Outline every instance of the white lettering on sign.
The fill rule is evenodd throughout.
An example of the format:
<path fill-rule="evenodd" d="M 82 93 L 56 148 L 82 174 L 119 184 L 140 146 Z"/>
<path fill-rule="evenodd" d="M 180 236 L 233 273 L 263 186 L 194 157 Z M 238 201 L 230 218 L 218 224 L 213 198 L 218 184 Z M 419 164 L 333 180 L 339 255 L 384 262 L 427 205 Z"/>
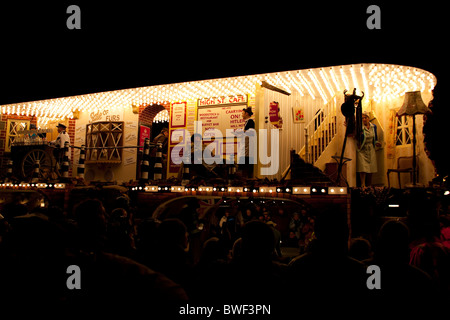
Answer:
<path fill-rule="evenodd" d="M 240 103 L 238 104 L 243 104 L 247 103 L 247 95 L 241 95 L 239 96 L 232 96 L 213 98 L 203 99 L 199 99 L 198 102 L 198 107 L 215 105 L 230 104 L 235 104 Z"/>

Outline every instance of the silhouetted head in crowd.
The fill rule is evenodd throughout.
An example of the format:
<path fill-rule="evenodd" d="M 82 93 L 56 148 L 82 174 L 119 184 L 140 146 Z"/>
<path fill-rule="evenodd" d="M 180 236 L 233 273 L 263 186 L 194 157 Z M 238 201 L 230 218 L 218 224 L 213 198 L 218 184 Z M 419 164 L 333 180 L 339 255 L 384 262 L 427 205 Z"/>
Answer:
<path fill-rule="evenodd" d="M 366 239 L 362 238 L 355 238 L 351 240 L 349 251 L 349 256 L 357 260 L 362 261 L 371 258 L 371 255 L 372 251 L 370 242 Z"/>
<path fill-rule="evenodd" d="M 317 239 L 314 248 L 322 252 L 332 254 L 346 254 L 348 250 L 348 238 L 349 232 L 348 228 L 346 212 L 336 207 L 332 207 L 324 211 L 318 213 L 315 220 L 314 227 L 315 235 Z"/>
<path fill-rule="evenodd" d="M 384 223 L 379 232 L 375 255 L 377 260 L 383 263 L 397 264 L 402 263 L 408 264 L 409 260 L 409 229 L 402 221 L 391 220 Z"/>
<path fill-rule="evenodd" d="M 439 235 L 440 230 L 439 225 L 438 216 L 437 201 L 433 193 L 423 189 L 411 189 L 406 193 L 408 206 L 407 210 L 408 224 L 410 228 L 412 240 L 423 237 L 428 239 Z"/>
<path fill-rule="evenodd" d="M 241 258 L 242 254 L 242 238 L 237 238 L 233 244 L 231 252 L 231 259 L 234 260 L 238 260 Z"/>
<path fill-rule="evenodd" d="M 166 219 L 161 222 L 157 229 L 158 236 L 157 240 L 161 246 L 178 246 L 184 249 L 188 247 L 188 236 L 187 229 L 185 225 L 181 220 L 177 219 Z"/>
<path fill-rule="evenodd" d="M 26 215 L 28 213 L 28 209 L 27 206 L 19 202 L 12 202 L 7 204 L 3 207 L 2 214 L 4 218 L 8 220 L 18 216 Z"/>
<path fill-rule="evenodd" d="M 49 259 L 56 258 L 62 254 L 65 246 L 65 239 L 63 230 L 57 225 L 48 220 L 46 216 L 39 214 L 30 214 L 14 218 L 12 224 L 13 227 L 9 233 L 7 239 L 7 243 L 10 249 L 14 249 L 16 255 L 26 259 L 34 259 L 39 257 Z"/>
<path fill-rule="evenodd" d="M 128 196 L 124 195 L 121 195 L 115 199 L 115 208 L 122 208 L 126 210 L 129 210 L 129 204 L 130 200 L 129 200 Z"/>
<path fill-rule="evenodd" d="M 219 260 L 224 260 L 226 257 L 226 255 L 224 247 L 219 238 L 216 237 L 212 237 L 205 241 L 203 245 L 203 249 L 201 257 L 201 261 L 204 263 L 208 263 L 213 262 Z"/>
<path fill-rule="evenodd" d="M 61 220 L 65 218 L 63 209 L 61 207 L 53 205 L 54 206 L 50 206 L 46 212 L 46 213 L 50 220 L 56 221 Z"/>
<path fill-rule="evenodd" d="M 247 258 L 257 260 L 270 260 L 274 251 L 274 235 L 272 230 L 270 226 L 263 222 L 259 221 L 250 221 L 245 224 L 242 229 L 241 234 L 242 241 L 241 244 L 241 252 L 242 258 L 247 259 Z"/>
<path fill-rule="evenodd" d="M 122 221 L 120 222 L 128 221 L 128 212 L 123 208 L 116 208 L 112 210 L 110 216 L 110 220 L 115 222 Z"/>
<path fill-rule="evenodd" d="M 92 247 L 96 247 L 101 246 L 104 240 L 106 233 L 106 212 L 101 201 L 96 199 L 89 199 L 82 202 L 76 206 L 74 211 L 80 236 L 82 239 L 83 244 Z"/>

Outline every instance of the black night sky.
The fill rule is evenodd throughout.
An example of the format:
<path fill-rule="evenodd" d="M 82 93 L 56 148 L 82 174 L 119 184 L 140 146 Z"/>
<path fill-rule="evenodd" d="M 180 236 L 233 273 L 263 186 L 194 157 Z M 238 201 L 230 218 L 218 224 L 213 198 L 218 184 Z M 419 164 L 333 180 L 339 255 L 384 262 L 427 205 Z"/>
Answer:
<path fill-rule="evenodd" d="M 1 77 L 0 104 L 29 101 L 111 90 L 193 80 L 365 62 L 391 63 L 423 68 L 435 74 L 440 84 L 446 85 L 449 77 L 444 73 L 446 45 L 446 24 L 444 3 L 429 1 L 420 4 L 411 2 L 392 3 L 364 1 L 328 4 L 321 2 L 312 3 L 279 1 L 266 4 L 249 4 L 241 2 L 148 2 L 140 3 L 132 1 L 118 2 L 59 1 L 55 4 L 38 2 L 0 5 L 1 61 Z M 370 30 L 366 27 L 367 7 L 375 3 L 381 8 L 381 30 Z M 67 6 L 77 4 L 81 10 L 81 30 L 67 30 Z"/>

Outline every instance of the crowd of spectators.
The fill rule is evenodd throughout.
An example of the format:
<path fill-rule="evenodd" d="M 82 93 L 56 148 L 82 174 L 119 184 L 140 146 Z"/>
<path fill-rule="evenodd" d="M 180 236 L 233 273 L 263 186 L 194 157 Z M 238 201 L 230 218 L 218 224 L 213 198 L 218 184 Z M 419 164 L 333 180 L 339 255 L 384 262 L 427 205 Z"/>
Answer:
<path fill-rule="evenodd" d="M 226 247 L 230 249 L 235 241 L 240 237 L 240 229 L 247 223 L 251 221 L 260 221 L 270 226 L 274 234 L 275 240 L 275 253 L 281 258 L 281 252 L 280 247 L 284 247 L 299 248 L 298 252 L 303 253 L 308 244 L 314 237 L 313 231 L 314 221 L 314 214 L 308 207 L 300 207 L 292 213 L 286 213 L 286 208 L 281 204 L 276 204 L 272 205 L 260 203 L 256 204 L 248 202 L 240 205 L 233 204 L 219 208 L 215 213 L 215 218 L 212 222 L 212 233 L 220 238 L 224 242 Z"/>
<path fill-rule="evenodd" d="M 123 308 L 131 312 L 143 308 L 148 314 L 162 312 L 175 316 L 180 305 L 264 304 L 272 306 L 272 311 L 278 315 L 310 312 L 317 314 L 331 309 L 335 312 L 362 309 L 374 311 L 384 307 L 408 311 L 413 307 L 437 308 L 450 298 L 450 220 L 447 208 L 435 211 L 432 199 L 415 195 L 406 222 L 392 219 L 383 224 L 375 241 L 362 238 L 350 239 L 346 213 L 333 206 L 313 214 L 307 211 L 285 213 L 283 207 L 270 208 L 254 205 L 241 207 L 235 212 L 225 208 L 216 212 L 217 223 L 208 229 L 207 239 L 202 244 L 198 261 L 192 258 L 192 238 L 196 237 L 192 224 L 197 223 L 193 217 L 168 218 L 161 221 L 153 219 L 135 220 L 127 198 L 117 198 L 116 206 L 108 213 L 99 199 L 87 199 L 77 204 L 72 214 L 64 214 L 61 208 L 55 207 L 28 212 L 19 204 L 4 210 L 0 223 L 0 298 L 3 305 L 26 306 L 32 304 L 91 310 L 99 309 L 113 311 Z M 81 290 L 69 290 L 66 284 L 68 265 L 78 265 L 81 271 Z M 379 265 L 381 272 L 381 289 L 367 289 L 368 265 Z M 298 247 L 298 256 L 286 258 L 281 251 L 283 247 Z"/>

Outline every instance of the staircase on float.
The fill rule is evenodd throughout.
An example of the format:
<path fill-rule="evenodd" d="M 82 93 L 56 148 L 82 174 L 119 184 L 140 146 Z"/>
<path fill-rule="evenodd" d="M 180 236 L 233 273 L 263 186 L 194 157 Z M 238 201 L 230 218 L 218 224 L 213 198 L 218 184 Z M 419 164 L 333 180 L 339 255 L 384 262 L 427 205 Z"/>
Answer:
<path fill-rule="evenodd" d="M 337 115 L 337 106 L 336 97 L 334 97 L 318 111 L 309 123 L 305 127 L 305 145 L 296 155 L 294 151 L 291 155 L 291 166 L 282 174 L 286 176 L 290 168 L 290 176 L 296 183 L 304 185 L 328 185 L 333 184 L 333 180 L 328 175 L 324 173 L 329 165 L 333 166 L 332 157 L 336 155 L 336 150 L 338 150 L 337 141 L 338 126 Z"/>

